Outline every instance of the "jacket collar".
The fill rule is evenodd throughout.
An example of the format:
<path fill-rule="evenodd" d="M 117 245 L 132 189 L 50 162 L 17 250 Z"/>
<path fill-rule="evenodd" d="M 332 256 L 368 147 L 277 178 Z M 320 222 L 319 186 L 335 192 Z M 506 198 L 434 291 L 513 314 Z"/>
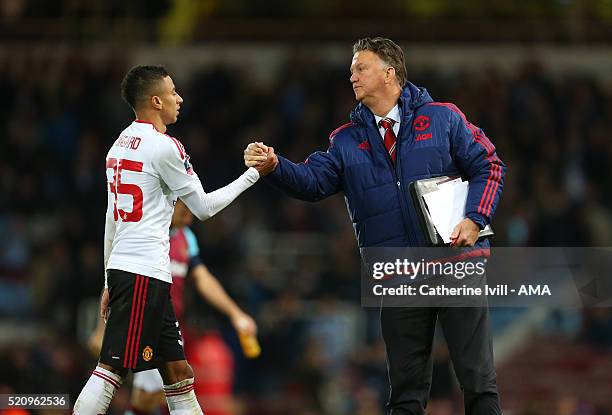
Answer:
<path fill-rule="evenodd" d="M 412 115 L 415 109 L 423 105 L 433 101 L 433 100 L 425 88 L 417 87 L 409 81 L 402 91 L 399 101 L 399 106 L 401 110 L 402 118 L 402 122 L 407 121 Z M 368 125 L 374 123 L 374 115 L 371 110 L 361 103 L 359 103 L 350 115 L 350 120 L 356 124 Z"/>

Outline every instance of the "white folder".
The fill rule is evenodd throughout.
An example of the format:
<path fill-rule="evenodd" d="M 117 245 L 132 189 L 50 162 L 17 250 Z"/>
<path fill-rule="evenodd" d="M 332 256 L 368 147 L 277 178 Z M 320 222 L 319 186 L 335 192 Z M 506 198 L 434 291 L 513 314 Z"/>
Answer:
<path fill-rule="evenodd" d="M 463 181 L 460 177 L 439 176 L 438 177 L 420 180 L 413 182 L 410 187 L 417 208 L 421 217 L 422 223 L 427 234 L 430 245 L 441 245 L 451 243 L 450 237 L 456 225 L 465 218 L 465 208 L 469 186 L 469 181 Z M 488 224 L 479 234 L 479 238 L 487 237 L 493 235 L 493 230 Z"/>

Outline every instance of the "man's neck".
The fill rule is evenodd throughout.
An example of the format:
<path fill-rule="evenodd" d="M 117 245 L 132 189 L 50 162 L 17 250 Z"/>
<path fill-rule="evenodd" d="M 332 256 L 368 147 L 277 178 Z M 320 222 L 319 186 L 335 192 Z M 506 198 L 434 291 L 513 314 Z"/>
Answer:
<path fill-rule="evenodd" d="M 156 130 L 162 133 L 166 133 L 167 127 L 163 122 L 161 118 L 157 112 L 149 111 L 140 111 L 136 113 L 136 118 L 139 120 L 149 122 L 153 125 Z"/>
<path fill-rule="evenodd" d="M 400 95 L 400 89 L 398 91 L 380 98 L 370 105 L 366 105 L 374 114 L 380 117 L 385 117 L 398 102 Z"/>

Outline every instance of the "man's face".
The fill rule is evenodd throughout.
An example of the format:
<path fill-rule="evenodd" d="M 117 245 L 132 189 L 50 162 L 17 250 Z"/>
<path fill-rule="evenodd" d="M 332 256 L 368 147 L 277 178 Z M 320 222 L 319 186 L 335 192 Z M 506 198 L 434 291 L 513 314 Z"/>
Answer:
<path fill-rule="evenodd" d="M 170 76 L 166 76 L 160 83 L 160 89 L 157 95 L 161 101 L 162 105 L 161 110 L 161 116 L 163 121 L 166 125 L 175 123 L 177 120 L 181 104 L 183 100 L 180 95 L 176 92 L 175 86 Z"/>
<path fill-rule="evenodd" d="M 355 53 L 353 57 L 350 69 L 351 73 L 350 79 L 355 95 L 356 100 L 361 102 L 367 106 L 369 102 L 377 97 L 384 86 L 386 67 L 385 63 L 373 52 L 368 50 L 363 50 Z"/>

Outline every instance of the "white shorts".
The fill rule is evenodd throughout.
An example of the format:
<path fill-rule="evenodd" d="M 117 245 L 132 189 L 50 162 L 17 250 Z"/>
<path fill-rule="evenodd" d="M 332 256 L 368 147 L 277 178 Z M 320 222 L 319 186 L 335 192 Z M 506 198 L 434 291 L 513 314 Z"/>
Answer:
<path fill-rule="evenodd" d="M 148 393 L 153 393 L 163 391 L 163 380 L 158 370 L 156 369 L 152 369 L 134 373 L 133 381 L 133 387 L 141 389 Z"/>

